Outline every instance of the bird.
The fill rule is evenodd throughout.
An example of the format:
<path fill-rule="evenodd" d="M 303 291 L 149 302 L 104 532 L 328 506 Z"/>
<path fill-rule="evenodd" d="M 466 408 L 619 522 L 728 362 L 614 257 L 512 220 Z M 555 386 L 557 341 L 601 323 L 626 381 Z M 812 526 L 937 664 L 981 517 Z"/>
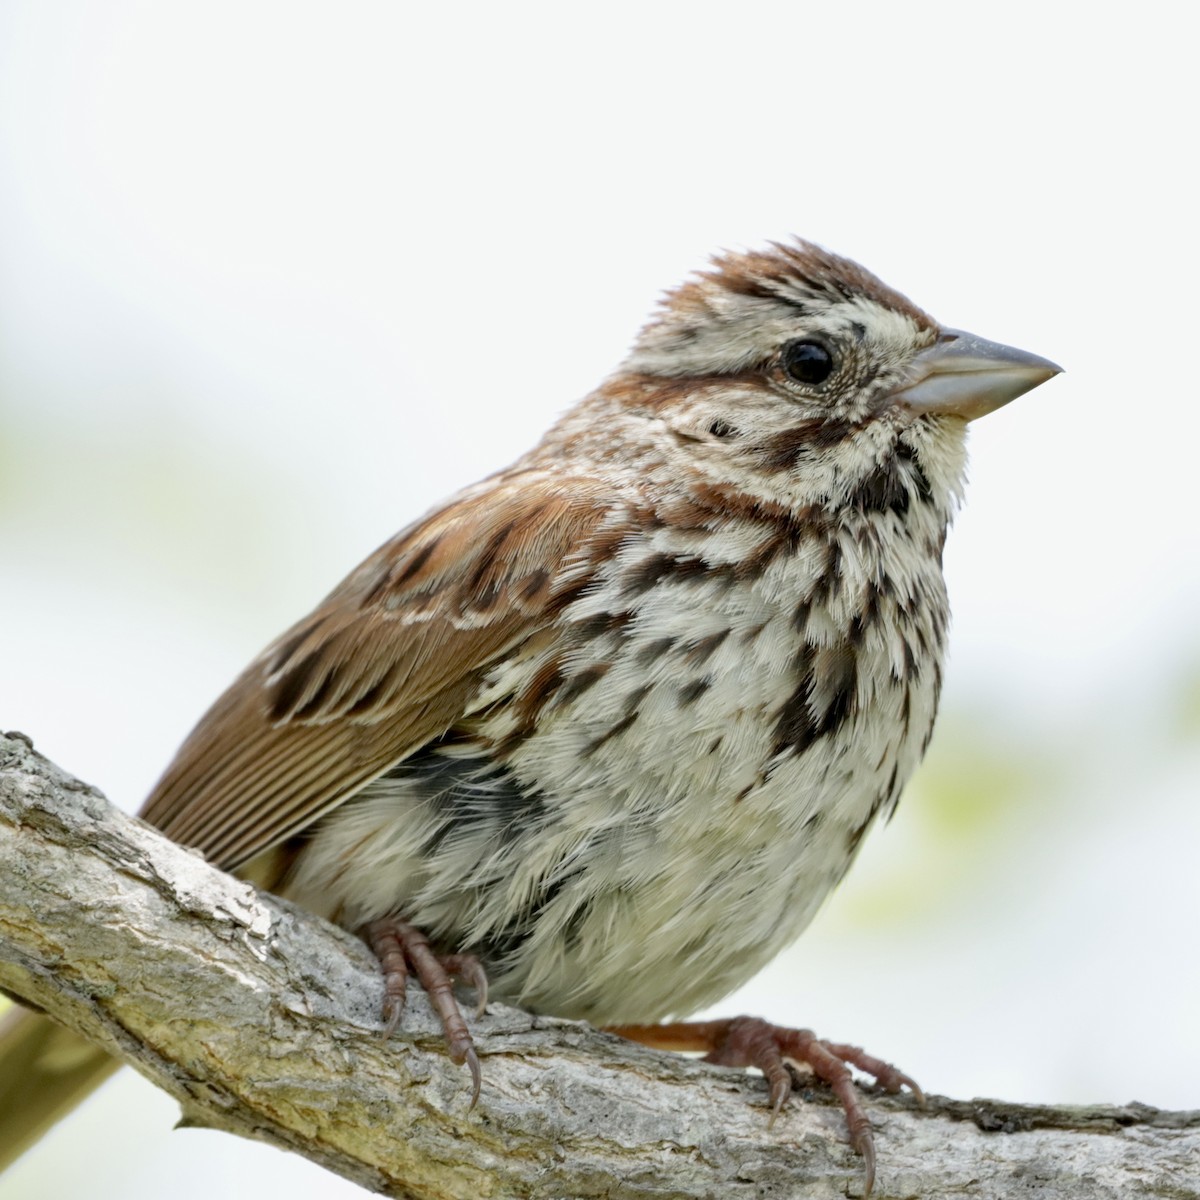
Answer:
<path fill-rule="evenodd" d="M 701 1052 L 713 1063 L 761 1068 L 777 1115 L 800 1067 L 829 1083 L 843 1104 L 852 1147 L 864 1157 L 868 1193 L 875 1179 L 875 1141 L 850 1068 L 894 1091 L 919 1088 L 907 1074 L 856 1047 L 750 1017 L 687 1022 L 743 983 L 799 936 L 850 867 L 869 828 L 891 814 L 929 744 L 942 685 L 950 610 L 941 562 L 948 529 L 963 496 L 967 425 L 1059 373 L 1052 361 L 941 324 L 857 263 L 798 238 L 750 250 L 722 252 L 664 296 L 621 364 L 517 461 L 440 503 L 366 558 L 315 609 L 267 647 L 202 717 L 149 796 L 141 815 L 173 840 L 366 938 L 382 962 L 385 1028 L 397 1026 L 414 975 L 442 1020 L 449 1056 L 470 1070 L 473 1102 L 480 1092 L 480 1061 L 455 986 L 538 1012 L 581 1019 L 654 1047 Z"/>

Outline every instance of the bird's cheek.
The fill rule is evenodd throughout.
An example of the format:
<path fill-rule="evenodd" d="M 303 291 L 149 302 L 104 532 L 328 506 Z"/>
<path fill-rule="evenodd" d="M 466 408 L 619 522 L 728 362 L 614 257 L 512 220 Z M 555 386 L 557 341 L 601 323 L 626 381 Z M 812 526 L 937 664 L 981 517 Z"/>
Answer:
<path fill-rule="evenodd" d="M 675 438 L 686 447 L 693 450 L 698 446 L 707 444 L 718 446 L 737 439 L 739 430 L 732 416 L 717 406 L 707 406 L 703 409 L 694 409 L 674 414 L 665 422 Z"/>

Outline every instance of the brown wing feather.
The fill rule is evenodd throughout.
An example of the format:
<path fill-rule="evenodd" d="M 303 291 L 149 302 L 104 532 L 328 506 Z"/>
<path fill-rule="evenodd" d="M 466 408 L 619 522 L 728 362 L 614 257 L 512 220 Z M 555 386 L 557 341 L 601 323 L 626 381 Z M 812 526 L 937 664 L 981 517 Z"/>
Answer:
<path fill-rule="evenodd" d="M 544 625 L 591 577 L 587 546 L 598 531 L 623 525 L 622 507 L 590 480 L 561 480 L 537 472 L 499 477 L 468 492 L 404 531 L 365 561 L 315 610 L 264 651 L 201 719 L 144 805 L 142 815 L 170 837 L 200 850 L 220 866 L 235 867 L 296 833 L 453 724 L 467 710 L 485 668 Z"/>

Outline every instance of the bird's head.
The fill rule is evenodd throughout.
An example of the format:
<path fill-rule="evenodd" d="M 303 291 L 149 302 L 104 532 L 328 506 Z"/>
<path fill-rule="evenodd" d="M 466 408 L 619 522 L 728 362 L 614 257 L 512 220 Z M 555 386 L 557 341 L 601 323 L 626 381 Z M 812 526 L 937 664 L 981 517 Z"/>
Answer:
<path fill-rule="evenodd" d="M 775 477 L 770 492 L 786 491 L 793 502 L 841 504 L 862 493 L 863 480 L 889 464 L 897 449 L 911 461 L 923 459 L 942 491 L 955 492 L 962 472 L 965 424 L 1044 382 L 1061 369 L 1043 358 L 943 326 L 856 263 L 799 240 L 754 252 L 725 254 L 665 297 L 607 390 L 626 406 L 668 428 L 697 462 Z"/>

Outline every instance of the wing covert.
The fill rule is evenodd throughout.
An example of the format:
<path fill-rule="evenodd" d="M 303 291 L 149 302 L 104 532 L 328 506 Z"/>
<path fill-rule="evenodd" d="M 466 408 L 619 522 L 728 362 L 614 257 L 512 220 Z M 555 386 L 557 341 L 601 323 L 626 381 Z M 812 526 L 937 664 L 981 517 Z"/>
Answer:
<path fill-rule="evenodd" d="M 528 472 L 499 477 L 468 490 L 394 537 L 351 573 L 316 609 L 265 650 L 211 707 L 182 746 L 143 807 L 142 816 L 175 840 L 198 849 L 221 867 L 235 867 L 296 833 L 453 724 L 468 707 L 488 665 L 546 625 L 591 580 L 591 543 L 603 531 L 609 544 L 628 526 L 630 511 L 592 481 Z"/>

